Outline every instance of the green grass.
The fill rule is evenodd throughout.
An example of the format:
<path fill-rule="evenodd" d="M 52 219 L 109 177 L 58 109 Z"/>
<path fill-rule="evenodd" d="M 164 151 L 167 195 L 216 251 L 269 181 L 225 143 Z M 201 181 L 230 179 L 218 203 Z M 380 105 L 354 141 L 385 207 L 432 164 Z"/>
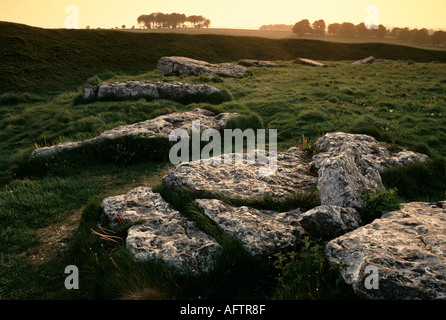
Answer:
<path fill-rule="evenodd" d="M 309 243 L 300 243 L 272 257 L 253 257 L 234 239 L 224 234 L 192 201 L 197 197 L 208 197 L 212 195 L 172 192 L 160 184 L 170 165 L 166 159 L 167 145 L 161 141 L 117 139 L 94 148 L 87 147 L 75 153 L 62 153 L 50 158 L 29 162 L 31 150 L 61 142 L 87 139 L 118 126 L 146 120 L 168 113 L 203 108 L 217 112 L 238 112 L 240 116 L 229 121 L 228 128 L 278 129 L 279 152 L 298 145 L 310 154 L 314 151 L 312 145 L 324 133 L 338 131 L 370 134 L 394 150 L 404 148 L 428 154 L 431 160 L 425 164 L 416 164 L 387 170 L 382 175 L 385 187 L 398 189 L 395 197 L 385 194 L 369 198 L 366 214 L 372 219 L 402 201 L 444 201 L 446 188 L 446 75 L 446 64 L 422 63 L 431 60 L 445 61 L 444 53 L 380 44 L 336 44 L 317 41 L 283 40 L 206 35 L 155 34 L 84 30 L 45 30 L 1 23 L 1 43 L 20 52 L 18 56 L 2 51 L 0 62 L 1 95 L 0 104 L 0 299 L 111 299 L 134 296 L 191 299 L 305 299 L 352 298 L 351 294 L 340 282 L 335 270 L 331 270 L 321 255 L 324 243 L 314 239 Z M 117 242 L 105 240 L 92 231 L 103 233 L 97 226 L 101 200 L 108 196 L 122 194 L 140 185 L 152 187 L 181 212 L 194 221 L 224 247 L 214 270 L 200 276 L 175 274 L 161 264 L 134 261 L 125 248 L 124 242 L 127 226 L 107 229 Z M 243 58 L 282 60 L 280 68 L 252 68 L 252 74 L 241 78 L 219 78 L 211 83 L 231 95 L 231 101 L 220 101 L 219 105 L 206 102 L 176 102 L 168 100 L 100 101 L 75 104 L 82 85 L 87 82 L 140 80 L 167 81 L 176 80 L 196 84 L 210 81 L 203 77 L 166 75 L 154 68 L 158 57 L 175 54 L 216 62 L 235 62 Z M 30 263 L 28 252 L 41 248 L 40 232 L 64 222 L 70 215 L 82 213 L 79 228 L 70 238 L 67 251 L 62 251 L 49 261 L 39 264 Z M 317 192 L 298 193 L 282 199 L 267 197 L 254 202 L 213 195 L 236 206 L 245 205 L 284 212 L 297 207 L 311 208 L 319 204 Z M 75 292 L 64 289 L 64 267 L 70 263 L 80 267 L 81 289 Z M 372 54 L 381 58 L 411 59 L 417 63 L 383 62 L 361 66 L 351 65 L 350 61 Z M 328 68 L 315 68 L 291 63 L 300 55 L 324 61 Z M 311 286 L 305 287 L 307 277 Z"/>
<path fill-rule="evenodd" d="M 296 39 L 271 39 L 255 37 L 201 34 L 126 32 L 115 30 L 85 30 L 41 29 L 13 23 L 0 22 L 0 41 L 3 49 L 0 53 L 0 94 L 12 91 L 25 92 L 52 93 L 67 89 L 74 90 L 96 74 L 101 78 L 106 74 L 126 74 L 133 75 L 152 70 L 161 56 L 180 55 L 216 63 L 251 58 L 265 60 L 291 60 L 302 57 L 324 60 L 357 60 L 372 55 L 379 58 L 412 60 L 416 62 L 426 62 L 435 61 L 446 62 L 446 52 L 440 51 L 428 50 L 389 44 L 375 43 L 340 43 L 316 40 Z"/>

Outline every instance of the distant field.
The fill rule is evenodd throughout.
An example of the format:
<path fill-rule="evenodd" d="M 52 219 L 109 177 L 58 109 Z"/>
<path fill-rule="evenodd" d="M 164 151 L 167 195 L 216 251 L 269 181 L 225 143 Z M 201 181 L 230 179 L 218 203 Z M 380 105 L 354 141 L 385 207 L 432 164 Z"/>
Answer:
<path fill-rule="evenodd" d="M 433 50 L 440 50 L 445 51 L 446 47 L 439 47 L 431 45 L 418 45 L 395 39 L 378 39 L 370 38 L 366 39 L 358 38 L 346 38 L 328 35 L 323 37 L 311 36 L 300 37 L 291 31 L 276 31 L 249 29 L 210 28 L 186 28 L 182 29 L 126 29 L 121 31 L 148 33 L 173 33 L 196 34 L 210 34 L 223 35 L 238 36 L 261 37 L 272 39 L 301 39 L 318 40 L 334 42 L 349 43 L 370 43 L 370 42 L 391 44 L 400 45 L 404 45 L 412 47 Z"/>
<path fill-rule="evenodd" d="M 384 59 L 412 60 L 416 62 L 426 62 L 435 61 L 446 62 L 446 51 L 428 50 L 397 45 L 376 43 L 342 43 L 300 39 L 270 39 L 262 37 L 233 36 L 213 34 L 195 34 L 136 32 L 126 32 L 114 30 L 86 30 L 42 29 L 16 24 L 0 22 L 0 94 L 13 91 L 18 92 L 56 93 L 68 89 L 74 89 L 81 85 L 90 77 L 101 72 L 111 71 L 117 73 L 133 74 L 152 70 L 161 56 L 177 55 L 204 60 L 215 63 L 220 62 L 231 62 L 251 58 L 257 59 L 289 61 L 301 57 L 332 61 L 361 59 L 370 55 Z"/>

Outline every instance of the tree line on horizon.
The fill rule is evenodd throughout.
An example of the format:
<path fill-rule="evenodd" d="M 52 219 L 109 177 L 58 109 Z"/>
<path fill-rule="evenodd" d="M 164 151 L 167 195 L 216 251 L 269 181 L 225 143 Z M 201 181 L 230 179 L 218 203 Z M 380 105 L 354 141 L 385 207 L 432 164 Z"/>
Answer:
<path fill-rule="evenodd" d="M 210 28 L 211 20 L 203 16 L 199 15 L 194 15 L 186 16 L 185 14 L 173 13 L 167 14 L 159 12 L 154 13 L 141 15 L 137 18 L 137 22 L 140 26 L 140 28 L 155 29 L 166 29 L 173 28 L 171 29 L 182 28 Z"/>
<path fill-rule="evenodd" d="M 386 28 L 383 24 L 372 26 L 371 28 L 367 28 L 364 22 L 356 25 L 350 22 L 326 24 L 324 20 L 317 20 L 312 23 L 307 19 L 303 19 L 292 26 L 283 24 L 273 25 L 262 25 L 259 30 L 279 31 L 290 30 L 298 36 L 333 36 L 347 38 L 358 38 L 393 39 L 420 44 L 429 44 L 437 46 L 446 46 L 446 32 L 441 30 L 432 32 L 425 28 L 419 29 L 401 28 L 397 27 L 393 28 Z"/>

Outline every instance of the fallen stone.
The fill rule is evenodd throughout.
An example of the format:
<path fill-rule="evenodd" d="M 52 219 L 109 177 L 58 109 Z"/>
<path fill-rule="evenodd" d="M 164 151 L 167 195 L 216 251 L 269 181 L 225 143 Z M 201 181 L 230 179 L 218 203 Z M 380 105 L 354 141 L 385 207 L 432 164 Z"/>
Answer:
<path fill-rule="evenodd" d="M 199 97 L 210 97 L 219 93 L 220 90 L 212 86 L 201 84 L 196 85 L 178 82 L 163 82 L 141 81 L 129 81 L 124 83 L 114 82 L 116 83 L 103 83 L 97 86 L 85 85 L 82 90 L 82 98 L 85 100 L 124 100 L 142 98 L 151 99 L 159 99 L 182 100 L 186 98 Z"/>
<path fill-rule="evenodd" d="M 196 161 L 181 163 L 172 168 L 163 179 L 163 184 L 175 190 L 185 189 L 195 192 L 200 192 L 204 191 L 232 198 L 261 199 L 267 194 L 273 197 L 283 197 L 302 190 L 308 190 L 315 187 L 317 178 L 310 174 L 311 163 L 306 159 L 306 153 L 297 148 L 292 148 L 285 152 L 277 152 L 277 166 L 272 174 L 263 174 L 261 170 L 268 171 L 272 166 L 264 160 L 270 154 L 256 150 L 241 154 L 225 154 L 233 160 L 238 155 L 244 160 L 239 163 L 234 162 L 225 163 L 225 155 L 210 158 Z M 255 159 L 251 164 L 247 162 L 248 155 L 254 155 Z"/>
<path fill-rule="evenodd" d="M 376 58 L 372 56 L 353 62 L 352 64 L 357 65 L 366 64 L 370 64 L 376 61 Z"/>
<path fill-rule="evenodd" d="M 164 57 L 160 58 L 157 64 L 157 68 L 167 73 L 173 73 L 183 75 L 193 75 L 197 76 L 206 73 L 213 73 L 217 75 L 222 76 L 239 77 L 244 75 L 248 70 L 246 67 L 229 63 L 213 64 L 204 61 L 183 57 L 171 56 L 173 57 Z"/>
<path fill-rule="evenodd" d="M 344 266 L 341 270 L 342 277 L 360 297 L 368 299 L 403 300 L 422 300 L 446 299 L 446 201 L 436 204 L 417 202 L 403 204 L 402 209 L 384 214 L 381 218 L 331 241 L 326 245 L 325 252 L 327 259 L 331 264 Z M 366 268 L 376 268 L 377 278 L 374 284 L 378 289 L 365 285 L 371 282 L 366 278 L 372 275 Z"/>
<path fill-rule="evenodd" d="M 360 216 L 356 209 L 336 206 L 321 205 L 310 210 L 300 215 L 299 219 L 299 223 L 306 232 L 316 239 L 329 240 L 333 239 L 358 228 L 362 224 Z"/>
<path fill-rule="evenodd" d="M 240 207 L 234 207 L 226 204 L 222 201 L 214 199 L 196 199 L 196 203 L 203 209 L 205 214 L 211 218 L 224 232 L 240 241 L 246 248 L 251 253 L 255 255 L 268 255 L 290 246 L 299 238 L 301 238 L 304 231 L 299 227 L 298 222 L 301 211 L 298 209 L 282 213 L 266 210 L 260 210 L 244 206 Z"/>
<path fill-rule="evenodd" d="M 319 191 L 321 199 L 321 204 L 332 205 L 346 207 L 360 207 L 364 205 L 362 197 L 366 194 L 385 189 L 381 180 L 380 172 L 389 167 L 405 165 L 414 162 L 424 162 L 429 159 L 426 155 L 405 150 L 395 153 L 391 152 L 387 148 L 372 137 L 360 134 L 350 134 L 339 132 L 334 133 L 329 133 L 318 139 L 314 145 L 316 149 L 321 151 L 313 157 L 313 161 L 316 168 L 318 168 L 318 178 L 317 187 Z"/>
<path fill-rule="evenodd" d="M 118 225 L 127 222 L 135 223 L 128 230 L 126 241 L 126 246 L 136 259 L 142 261 L 162 261 L 169 267 L 180 272 L 189 272 L 208 271 L 212 267 L 216 256 L 220 251 L 220 245 L 212 238 L 199 229 L 194 222 L 188 220 L 164 201 L 159 194 L 146 187 L 137 187 L 126 194 L 103 199 L 102 208 L 111 225 Z"/>
<path fill-rule="evenodd" d="M 240 65 L 248 67 L 277 67 L 279 66 L 275 63 L 269 61 L 265 61 L 248 59 L 243 59 L 245 60 L 240 60 L 239 63 Z"/>
<path fill-rule="evenodd" d="M 50 156 L 62 151 L 66 151 L 76 149 L 89 144 L 99 143 L 105 139 L 112 139 L 125 136 L 130 137 L 150 138 L 161 137 L 168 139 L 171 132 L 176 129 L 185 129 L 190 133 L 192 129 L 192 121 L 200 121 L 200 129 L 204 129 L 212 128 L 219 130 L 224 129 L 229 118 L 238 114 L 232 113 L 223 113 L 216 115 L 213 112 L 203 109 L 198 108 L 188 112 L 167 114 L 148 120 L 128 125 L 124 125 L 110 130 L 105 131 L 100 135 L 91 139 L 75 142 L 66 142 L 52 146 L 35 149 L 31 154 L 30 158 Z"/>
<path fill-rule="evenodd" d="M 302 58 L 298 58 L 292 63 L 305 64 L 303 65 L 316 66 L 327 66 L 324 64 L 310 59 Z"/>

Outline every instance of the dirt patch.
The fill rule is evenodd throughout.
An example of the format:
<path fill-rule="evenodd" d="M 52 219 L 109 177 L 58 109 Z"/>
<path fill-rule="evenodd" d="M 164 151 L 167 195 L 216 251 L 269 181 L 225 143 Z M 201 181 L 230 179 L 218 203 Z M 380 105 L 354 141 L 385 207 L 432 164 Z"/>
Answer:
<path fill-rule="evenodd" d="M 26 257 L 31 264 L 42 264 L 57 258 L 60 254 L 68 248 L 68 244 L 73 233 L 78 228 L 82 212 L 82 209 L 66 217 L 63 222 L 36 230 L 36 237 L 40 244 L 31 247 L 26 251 L 21 253 L 20 256 Z"/>

